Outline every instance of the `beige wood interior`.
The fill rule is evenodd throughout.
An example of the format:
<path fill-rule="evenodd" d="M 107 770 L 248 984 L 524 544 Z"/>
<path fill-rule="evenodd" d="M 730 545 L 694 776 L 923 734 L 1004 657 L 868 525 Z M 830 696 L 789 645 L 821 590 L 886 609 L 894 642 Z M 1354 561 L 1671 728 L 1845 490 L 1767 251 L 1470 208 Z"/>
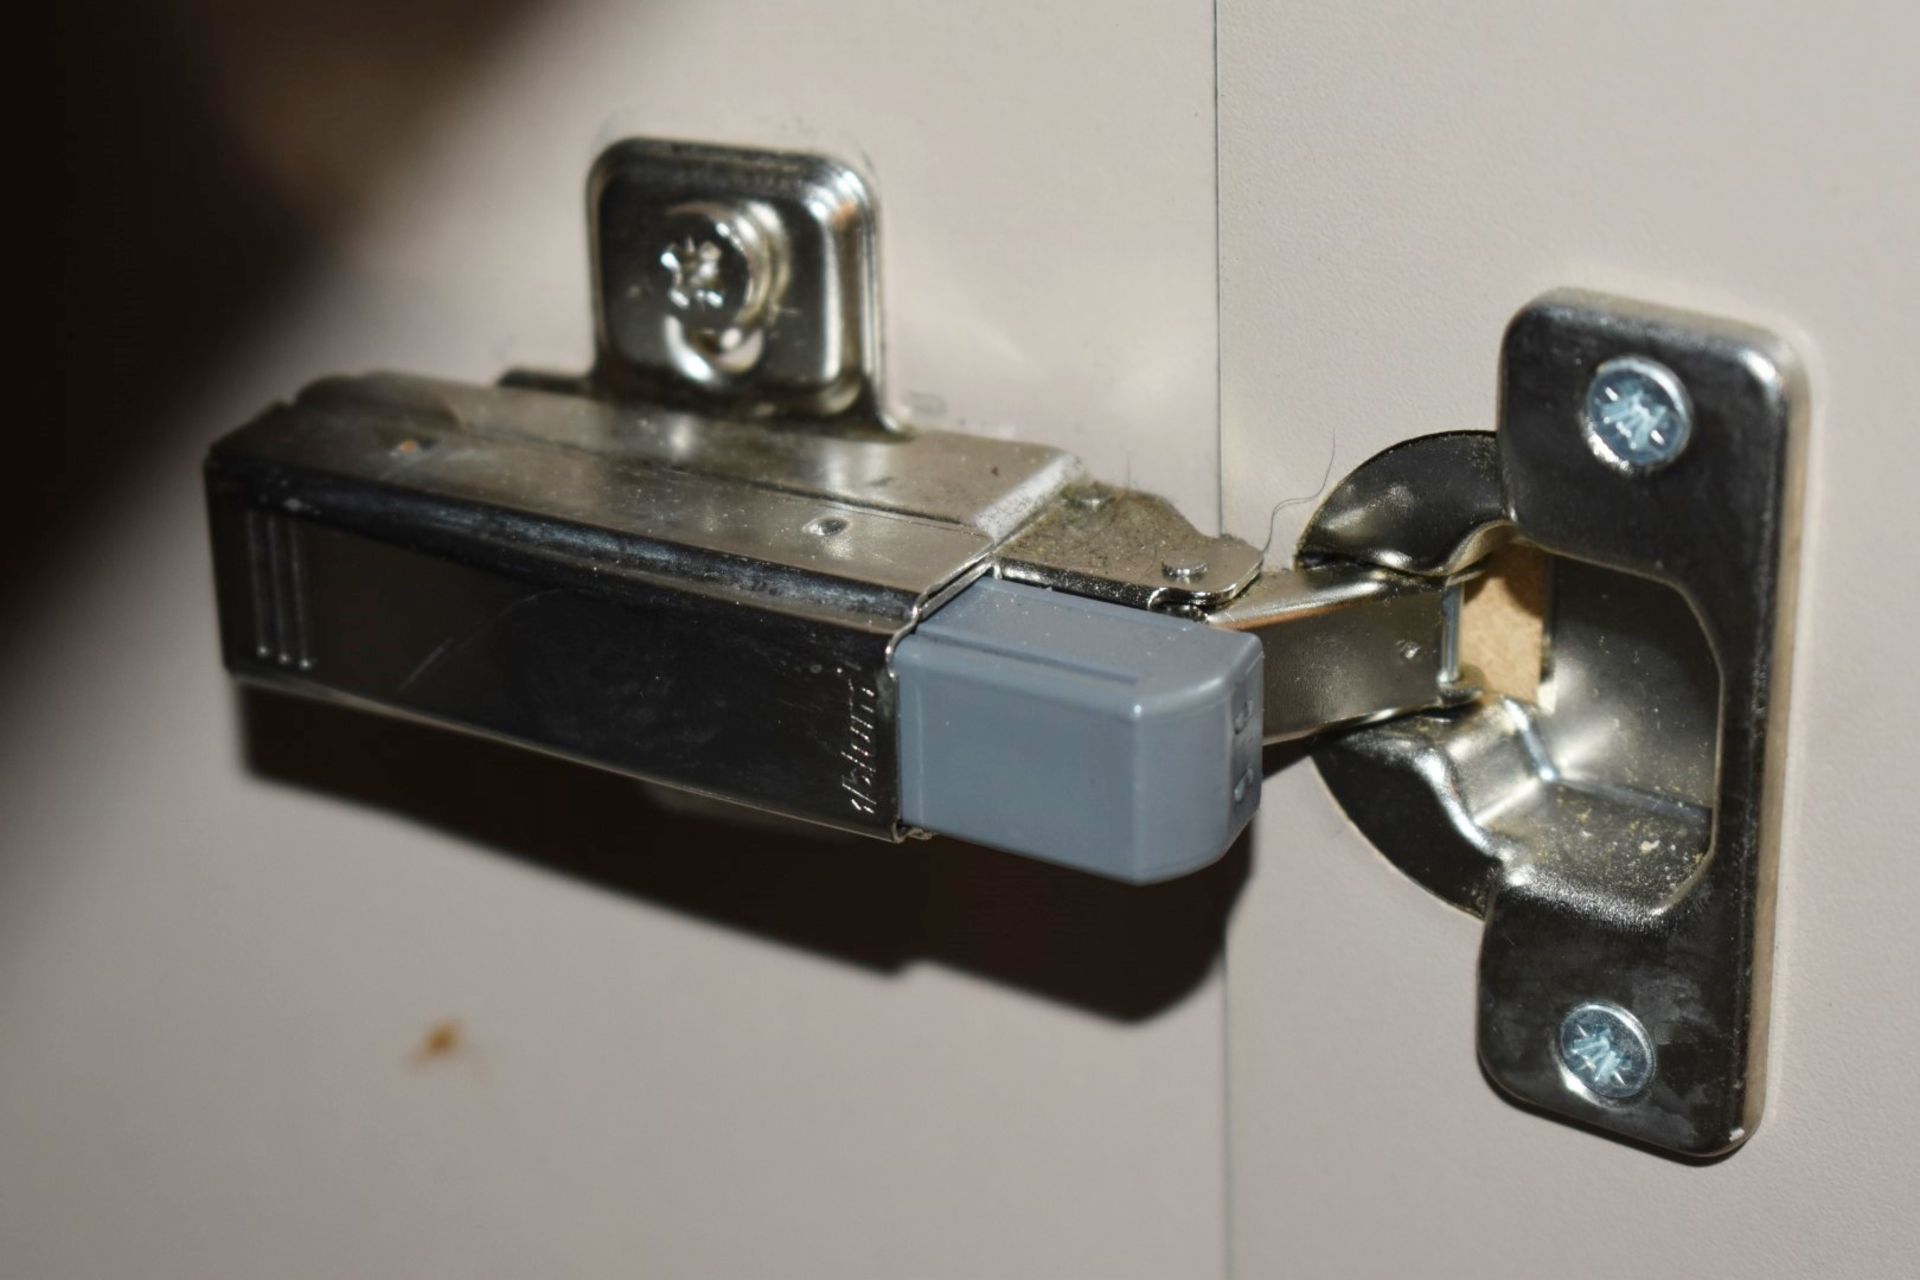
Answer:
<path fill-rule="evenodd" d="M 1535 548 L 1511 542 L 1489 558 L 1484 572 L 1466 587 L 1461 614 L 1461 661 L 1479 671 L 1483 689 L 1529 702 L 1536 697 L 1542 674 L 1543 641 L 1550 559 Z"/>

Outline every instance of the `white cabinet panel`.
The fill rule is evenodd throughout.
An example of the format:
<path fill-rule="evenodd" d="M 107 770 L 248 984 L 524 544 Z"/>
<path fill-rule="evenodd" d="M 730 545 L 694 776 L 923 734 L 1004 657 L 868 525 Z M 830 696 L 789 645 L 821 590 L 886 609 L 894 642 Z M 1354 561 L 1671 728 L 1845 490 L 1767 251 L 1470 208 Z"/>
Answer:
<path fill-rule="evenodd" d="M 1895 550 L 1920 529 L 1907 489 L 1920 468 L 1906 370 L 1920 335 L 1911 300 L 1920 293 L 1920 151 L 1912 145 L 1920 16 L 1904 5 L 1407 5 L 1226 2 L 1221 12 L 1222 412 L 1227 529 L 1260 541 L 1273 503 L 1315 490 L 1331 449 L 1335 479 L 1390 442 L 1438 430 L 1492 427 L 1499 335 L 1512 312 L 1546 288 L 1571 284 L 1728 315 L 1782 332 L 1810 366 L 1813 417 L 1780 889 L 1769 1108 L 1754 1139 L 1722 1164 L 1688 1167 L 1540 1119 L 1497 1098 L 1473 1060 L 1475 922 L 1432 900 L 1367 847 L 1304 762 L 1270 780 L 1228 951 L 1232 1258 L 1238 1275 L 1722 1276 L 1909 1275 L 1920 1244 L 1920 1111 L 1911 1100 L 1912 1063 L 1920 1056 L 1920 872 L 1910 727 L 1920 703 L 1906 672 L 1919 619 Z M 1312 508 L 1306 504 L 1278 514 L 1283 548 Z"/>
<path fill-rule="evenodd" d="M 1103 478 L 1149 480 L 1206 523 L 1216 504 L 1211 18 L 1198 0 L 1137 6 L 898 3 L 619 4 L 577 1 L 520 8 L 296 284 L 207 368 L 85 540 L 42 548 L 49 588 L 7 640 L 0 715 L 0 1271 L 12 1276 L 1208 1276 L 1222 1265 L 1221 994 L 1213 963 L 1214 881 L 1149 896 L 956 845 L 810 844 L 671 821 L 605 776 L 324 708 L 272 703 L 253 711 L 266 777 L 245 771 L 237 699 L 219 672 L 198 469 L 206 442 L 313 375 L 383 366 L 485 380 L 510 363 L 578 367 L 590 352 L 582 191 L 597 146 L 625 131 L 823 150 L 867 167 L 880 194 L 890 387 L 921 421 L 1046 441 L 1081 452 Z M 359 88 L 378 111 L 386 65 L 371 55 Z M 172 6 L 235 22 L 227 5 Z"/>

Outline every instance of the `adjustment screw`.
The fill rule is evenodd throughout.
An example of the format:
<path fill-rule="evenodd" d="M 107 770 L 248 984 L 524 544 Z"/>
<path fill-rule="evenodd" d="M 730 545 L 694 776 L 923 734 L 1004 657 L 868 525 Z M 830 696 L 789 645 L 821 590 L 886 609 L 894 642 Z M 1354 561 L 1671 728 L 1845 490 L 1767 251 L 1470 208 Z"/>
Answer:
<path fill-rule="evenodd" d="M 1189 582 L 1202 578 L 1207 574 L 1209 566 L 1206 561 L 1195 559 L 1169 560 L 1163 562 L 1162 570 L 1165 577 L 1170 580 L 1182 582 Z"/>
<path fill-rule="evenodd" d="M 1648 472 L 1671 463 L 1685 450 L 1691 436 L 1692 408 L 1686 389 L 1673 372 L 1657 362 L 1636 355 L 1609 360 L 1597 368 L 1585 397 L 1584 431 L 1590 448 L 1603 463 L 1626 472 Z"/>
<path fill-rule="evenodd" d="M 1561 1062 L 1570 1080 L 1588 1093 L 1603 1100 L 1622 1101 L 1638 1095 L 1650 1084 L 1655 1070 L 1654 1049 L 1644 1027 L 1629 1011 L 1611 1002 L 1593 1001 L 1581 1004 L 1566 1015 L 1559 1029 L 1558 1049 Z"/>
<path fill-rule="evenodd" d="M 754 330 L 765 320 L 779 266 L 775 242 L 750 210 L 725 204 L 699 203 L 681 206 L 669 214 L 664 229 L 664 245 L 657 260 L 665 275 L 665 296 L 671 309 L 690 330 L 713 334 Z"/>

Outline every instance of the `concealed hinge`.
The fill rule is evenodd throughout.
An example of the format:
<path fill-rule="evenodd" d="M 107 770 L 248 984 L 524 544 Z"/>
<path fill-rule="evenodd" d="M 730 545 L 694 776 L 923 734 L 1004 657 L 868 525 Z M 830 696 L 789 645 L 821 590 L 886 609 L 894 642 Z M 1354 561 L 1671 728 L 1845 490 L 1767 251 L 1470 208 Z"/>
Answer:
<path fill-rule="evenodd" d="M 852 170 L 818 157 L 634 139 L 608 149 L 590 180 L 597 353 L 584 376 L 514 371 L 490 388 L 397 374 L 321 381 L 216 444 L 206 469 L 225 656 L 236 676 L 433 720 L 720 798 L 891 840 L 938 831 L 1131 882 L 1165 879 L 1219 858 L 1258 807 L 1263 744 L 1317 735 L 1317 763 L 1359 827 L 1414 879 L 1487 920 L 1480 1046 L 1492 1078 L 1527 1101 L 1674 1150 L 1707 1153 L 1739 1141 L 1755 1117 L 1791 563 L 1798 387 L 1778 346 L 1747 331 L 1585 295 L 1555 295 L 1525 310 L 1508 333 L 1500 430 L 1429 437 L 1381 454 L 1338 487 L 1315 517 L 1292 565 L 1271 566 L 1246 542 L 1198 532 L 1163 498 L 1093 482 L 1071 455 L 1039 445 L 906 427 L 883 407 L 872 200 Z M 1518 537 L 1557 555 L 1547 678 L 1535 703 L 1483 696 L 1460 650 L 1462 592 L 1495 546 Z"/>

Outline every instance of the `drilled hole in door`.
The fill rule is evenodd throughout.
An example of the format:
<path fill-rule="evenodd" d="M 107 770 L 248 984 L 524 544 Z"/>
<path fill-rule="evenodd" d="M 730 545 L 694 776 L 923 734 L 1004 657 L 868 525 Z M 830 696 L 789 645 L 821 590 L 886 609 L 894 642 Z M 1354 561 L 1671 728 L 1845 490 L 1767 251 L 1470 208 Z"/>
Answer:
<path fill-rule="evenodd" d="M 1528 702 L 1537 700 L 1543 664 L 1550 556 L 1529 544 L 1511 543 L 1489 556 L 1484 573 L 1467 585 L 1461 612 L 1461 651 L 1463 663 L 1478 669 L 1486 691 Z"/>

